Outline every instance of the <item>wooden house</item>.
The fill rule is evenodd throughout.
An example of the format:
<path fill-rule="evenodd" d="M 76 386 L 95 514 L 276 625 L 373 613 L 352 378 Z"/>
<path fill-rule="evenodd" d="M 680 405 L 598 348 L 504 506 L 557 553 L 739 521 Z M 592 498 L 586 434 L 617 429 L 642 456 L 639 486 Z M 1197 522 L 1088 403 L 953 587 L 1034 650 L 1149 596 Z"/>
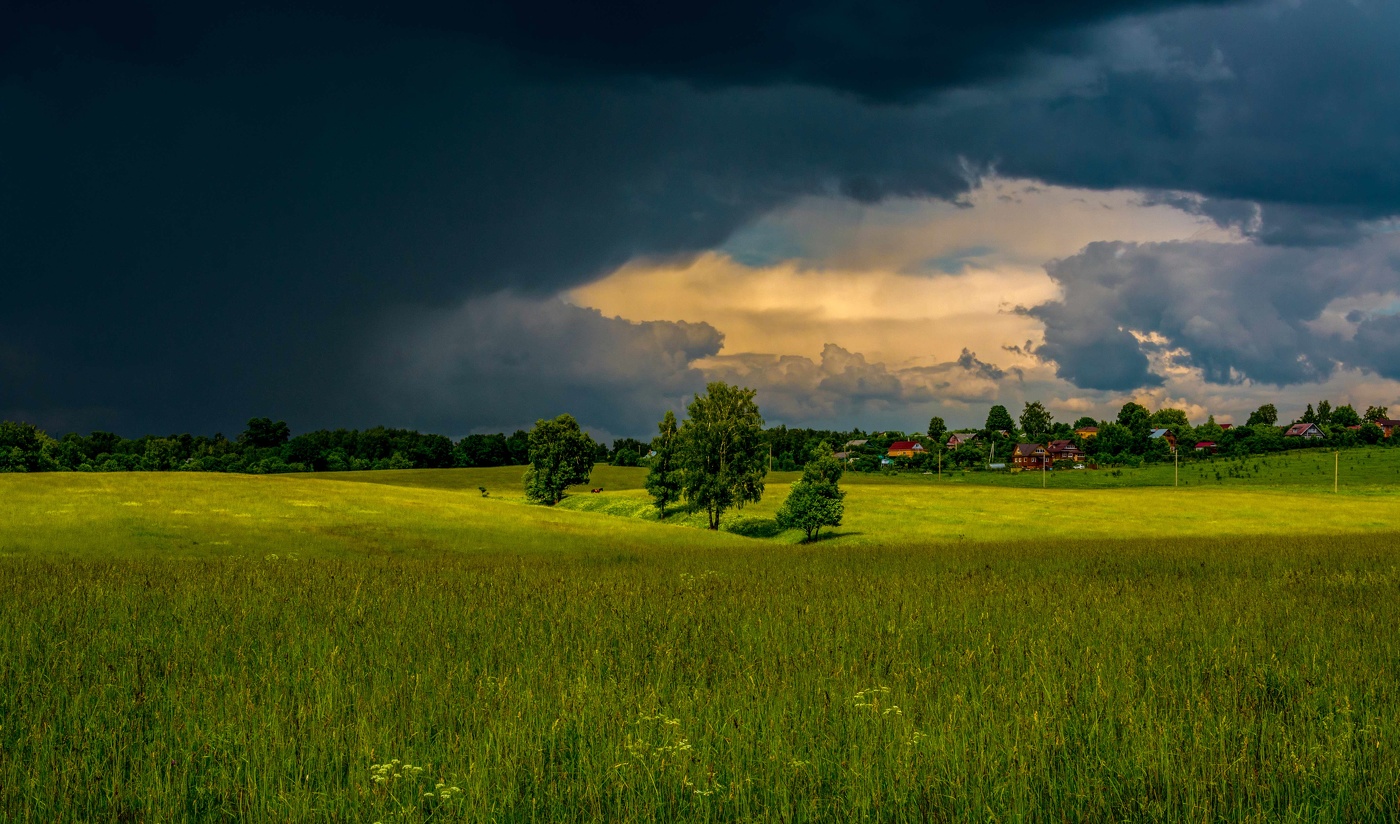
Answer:
<path fill-rule="evenodd" d="M 1297 437 L 1307 439 L 1318 439 L 1327 437 L 1315 423 L 1296 423 L 1288 427 L 1284 433 L 1284 437 Z"/>
<path fill-rule="evenodd" d="M 1158 428 L 1152 430 L 1149 436 L 1150 439 L 1165 439 L 1169 444 L 1171 449 L 1175 450 L 1177 444 L 1175 435 L 1171 430 L 1163 428 Z"/>
<path fill-rule="evenodd" d="M 1045 446 L 1038 444 L 1018 443 L 1013 453 L 1013 465 L 1025 469 L 1042 469 L 1047 465 L 1049 454 Z"/>
<path fill-rule="evenodd" d="M 1093 439 L 1098 433 L 1098 426 L 1086 426 L 1074 429 L 1074 434 L 1083 440 Z"/>
<path fill-rule="evenodd" d="M 1200 452 L 1204 452 L 1208 454 L 1214 454 L 1217 449 L 1217 444 L 1212 441 L 1198 441 L 1194 447 L 1194 451 Z"/>
<path fill-rule="evenodd" d="M 951 450 L 970 443 L 977 440 L 977 433 L 951 433 L 948 438 L 946 445 L 947 449 Z"/>
<path fill-rule="evenodd" d="M 1082 460 L 1084 453 L 1070 440 L 1053 440 L 1047 446 L 1048 459 L 1052 462 L 1063 460 L 1067 460 L 1075 462 Z"/>

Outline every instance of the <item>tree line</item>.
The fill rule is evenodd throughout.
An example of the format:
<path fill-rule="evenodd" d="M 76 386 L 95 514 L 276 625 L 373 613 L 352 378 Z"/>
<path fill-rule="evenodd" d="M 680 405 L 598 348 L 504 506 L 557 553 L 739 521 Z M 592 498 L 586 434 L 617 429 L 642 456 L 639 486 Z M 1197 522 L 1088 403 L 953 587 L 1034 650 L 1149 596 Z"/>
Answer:
<path fill-rule="evenodd" d="M 363 430 L 320 430 L 294 435 L 286 423 L 262 417 L 249 420 L 244 431 L 231 439 L 220 433 L 212 436 L 180 434 L 126 438 L 110 432 L 70 433 L 55 439 L 30 422 L 0 421 L 0 472 L 87 471 L 191 471 L 259 474 L 367 470 L 523 466 L 529 463 L 529 432 L 471 434 L 454 441 L 446 436 L 403 429 L 380 427 Z M 774 457 L 774 469 L 792 471 L 804 466 L 820 442 L 839 443 L 862 432 L 835 432 L 780 426 L 762 431 L 760 438 Z M 652 445 L 633 438 L 617 438 L 611 446 L 589 440 L 593 462 L 621 466 L 642 466 Z"/>
<path fill-rule="evenodd" d="M 757 437 L 766 460 L 775 471 L 797 471 L 815 457 L 822 443 L 843 450 L 848 470 L 880 471 L 890 444 L 898 440 L 919 440 L 927 454 L 896 463 L 922 469 L 936 462 L 969 468 L 1009 457 L 1017 441 L 1073 440 L 1090 460 L 1102 465 L 1130 465 L 1171 458 L 1170 445 L 1149 437 L 1152 428 L 1168 428 L 1182 445 L 1212 440 L 1219 454 L 1239 456 L 1307 446 L 1344 447 L 1365 444 L 1400 445 L 1400 438 L 1386 438 L 1377 421 L 1387 420 L 1387 406 L 1368 406 L 1364 412 L 1324 400 L 1308 406 L 1295 422 L 1316 423 L 1326 438 L 1319 440 L 1284 439 L 1276 406 L 1267 403 L 1253 412 L 1243 426 L 1224 428 L 1210 418 L 1194 427 L 1183 410 L 1168 408 L 1151 411 L 1136 403 L 1125 404 L 1113 421 L 1083 417 L 1059 423 L 1040 401 L 1028 402 L 1015 420 L 1004 405 L 992 405 L 981 430 L 957 430 L 978 435 L 976 439 L 951 451 L 944 449 L 950 430 L 941 417 L 932 418 L 925 433 L 826 430 L 785 427 L 761 428 Z M 128 439 L 109 432 L 70 433 L 54 439 L 31 423 L 0 421 L 0 472 L 73 471 L 193 471 L 261 474 L 386 469 L 522 466 L 530 463 L 529 432 L 474 434 L 455 440 L 442 435 L 392 428 L 318 430 L 294 436 L 285 422 L 254 417 L 236 438 L 182 434 Z M 593 462 L 624 466 L 653 465 L 654 443 L 619 437 L 610 447 L 589 440 Z M 1094 438 L 1082 438 L 1074 432 L 1089 425 L 1099 428 Z M 867 441 L 863 445 L 846 447 L 851 441 Z"/>

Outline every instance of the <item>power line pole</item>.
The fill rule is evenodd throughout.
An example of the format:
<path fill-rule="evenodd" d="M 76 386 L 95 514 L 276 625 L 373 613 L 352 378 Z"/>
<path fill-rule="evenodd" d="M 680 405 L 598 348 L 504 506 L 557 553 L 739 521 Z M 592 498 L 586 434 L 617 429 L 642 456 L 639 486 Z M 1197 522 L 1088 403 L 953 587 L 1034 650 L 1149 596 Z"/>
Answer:
<path fill-rule="evenodd" d="M 1339 450 L 1334 452 L 1334 494 L 1338 493 L 1339 477 Z"/>
<path fill-rule="evenodd" d="M 1174 462 L 1174 487 L 1179 487 L 1179 448 L 1173 448 Z"/>

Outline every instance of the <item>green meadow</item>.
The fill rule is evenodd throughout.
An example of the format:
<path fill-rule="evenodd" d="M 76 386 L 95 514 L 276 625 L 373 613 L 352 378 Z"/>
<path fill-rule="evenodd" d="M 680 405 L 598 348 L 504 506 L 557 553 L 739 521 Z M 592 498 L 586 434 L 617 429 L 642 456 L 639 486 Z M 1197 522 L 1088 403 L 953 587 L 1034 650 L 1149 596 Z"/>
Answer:
<path fill-rule="evenodd" d="M 0 475 L 0 821 L 1276 821 L 1371 821 L 1400 819 L 1400 473 L 1400 449 L 1343 452 L 1340 494 L 1332 494 L 1330 452 L 1184 464 L 1177 488 L 1167 467 L 1095 472 L 847 476 L 847 521 L 828 539 L 804 545 L 771 522 L 794 475 L 772 474 L 763 502 L 732 513 L 719 533 L 696 528 L 684 514 L 658 522 L 641 487 L 643 470 L 604 467 L 554 509 L 524 504 L 517 468 L 265 476 L 146 473 Z"/>

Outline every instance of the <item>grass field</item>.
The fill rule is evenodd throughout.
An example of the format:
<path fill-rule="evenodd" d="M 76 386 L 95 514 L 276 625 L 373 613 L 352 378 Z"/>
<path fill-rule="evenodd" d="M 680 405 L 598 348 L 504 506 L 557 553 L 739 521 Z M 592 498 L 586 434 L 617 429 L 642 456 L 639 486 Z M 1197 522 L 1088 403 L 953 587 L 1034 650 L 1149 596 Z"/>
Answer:
<path fill-rule="evenodd" d="M 0 476 L 0 821 L 487 821 L 1392 820 L 1400 817 L 1400 575 L 1396 489 L 1384 481 L 1391 451 L 1377 450 L 1339 496 L 1291 481 L 1305 474 L 1274 462 L 1177 489 L 1145 486 L 1126 469 L 1114 489 L 1076 489 L 1058 472 L 1047 490 L 913 476 L 849 478 L 848 519 L 833 539 L 803 546 L 770 525 L 791 476 L 770 477 L 768 494 L 714 532 L 653 521 L 636 470 L 602 468 L 592 481 L 608 492 L 575 494 L 553 510 L 520 501 L 518 468 L 264 477 L 166 474 Z"/>

